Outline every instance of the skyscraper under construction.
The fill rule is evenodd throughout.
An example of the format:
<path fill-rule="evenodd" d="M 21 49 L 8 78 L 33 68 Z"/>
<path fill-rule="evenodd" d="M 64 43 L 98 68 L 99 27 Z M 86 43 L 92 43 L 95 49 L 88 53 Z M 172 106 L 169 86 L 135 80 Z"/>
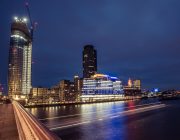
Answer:
<path fill-rule="evenodd" d="M 18 98 L 23 96 L 29 94 L 31 87 L 31 73 L 32 53 L 32 37 L 29 29 L 27 23 L 26 19 L 20 19 L 16 17 L 15 16 L 14 20 L 11 25 L 11 33 L 10 42 L 9 55 L 8 74 L 8 94 L 14 98 Z"/>

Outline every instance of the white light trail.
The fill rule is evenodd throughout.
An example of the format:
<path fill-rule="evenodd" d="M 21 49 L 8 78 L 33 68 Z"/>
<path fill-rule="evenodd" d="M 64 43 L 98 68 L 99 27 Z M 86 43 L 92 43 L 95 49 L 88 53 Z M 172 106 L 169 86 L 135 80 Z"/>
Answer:
<path fill-rule="evenodd" d="M 110 110 L 104 110 L 100 109 L 102 110 L 98 110 L 91 112 L 85 113 L 81 114 L 83 113 L 79 114 L 67 115 L 63 116 L 51 117 L 40 119 L 39 118 L 40 121 L 49 120 L 58 119 L 72 117 L 79 116 L 87 114 L 97 113 L 97 111 L 100 112 L 106 112 Z M 141 107 L 151 105 L 156 105 L 161 103 L 162 102 L 157 102 L 155 103 L 151 103 L 140 105 L 131 106 L 127 107 L 123 107 L 112 109 L 111 110 L 125 109 L 137 107 Z"/>
<path fill-rule="evenodd" d="M 153 110 L 163 108 L 167 106 L 164 104 L 158 104 L 156 105 L 148 106 L 140 108 L 129 110 L 124 111 L 117 113 L 112 114 L 101 118 L 96 118 L 96 119 L 91 121 L 89 120 L 81 122 L 76 122 L 72 124 L 64 125 L 59 126 L 61 125 L 59 125 L 49 126 L 50 131 L 51 130 L 55 130 L 60 129 L 67 128 L 80 125 L 92 123 L 98 121 L 102 121 L 106 119 L 106 120 L 108 119 L 112 119 L 124 116 L 131 115 L 138 113 L 140 113 Z"/>

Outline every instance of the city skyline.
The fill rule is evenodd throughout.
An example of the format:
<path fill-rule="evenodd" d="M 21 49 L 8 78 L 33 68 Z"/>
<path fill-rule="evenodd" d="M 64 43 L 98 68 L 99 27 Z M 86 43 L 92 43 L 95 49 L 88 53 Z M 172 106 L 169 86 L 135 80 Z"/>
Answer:
<path fill-rule="evenodd" d="M 152 10 L 147 11 L 146 16 L 139 17 L 140 19 L 135 21 L 140 23 L 133 23 L 133 17 L 130 17 L 124 21 L 122 19 L 124 18 L 126 11 L 126 6 L 129 7 L 128 3 L 123 3 L 125 7 L 123 16 L 112 17 L 112 15 L 122 10 L 120 5 L 116 6 L 114 2 L 107 2 L 108 5 L 93 1 L 86 3 L 81 2 L 81 7 L 78 11 L 78 4 L 63 2 L 62 3 L 56 2 L 52 3 L 55 8 L 51 13 L 61 13 L 60 15 L 51 17 L 48 13 L 45 18 L 42 11 L 44 12 L 50 2 L 45 1 L 41 12 L 37 7 L 41 5 L 39 2 L 33 1 L 29 4 L 31 5 L 33 19 L 38 21 L 39 25 L 35 34 L 33 53 L 33 63 L 32 82 L 33 86 L 41 85 L 44 86 L 49 86 L 53 85 L 62 79 L 72 79 L 75 74 L 82 76 L 82 60 L 81 55 L 84 45 L 88 44 L 92 44 L 98 52 L 98 71 L 104 73 L 119 77 L 124 83 L 129 77 L 134 78 L 141 79 L 143 87 L 148 88 L 160 87 L 161 88 L 179 88 L 180 78 L 178 77 L 180 68 L 179 58 L 180 44 L 178 40 L 180 36 L 180 26 L 179 28 L 180 18 L 175 14 L 179 9 L 177 8 L 171 9 L 169 15 L 166 15 L 157 21 L 156 14 L 160 16 L 163 10 L 168 11 L 166 3 L 160 7 L 161 11 L 157 11 L 154 14 Z M 18 15 L 27 15 L 22 1 L 18 1 L 15 6 L 12 4 L 8 5 L 8 1 L 4 1 L 1 5 L 4 13 L 2 16 L 4 19 L 2 25 L 3 28 L 2 33 L 0 53 L 2 57 L 0 61 L 0 66 L 2 70 L 0 72 L 0 82 L 7 85 L 7 67 L 9 43 L 10 29 L 10 24 L 15 13 Z M 171 13 L 177 21 L 177 23 L 168 22 L 171 17 Z M 112 14 L 109 10 L 98 9 L 98 7 L 105 8 L 112 8 Z M 144 25 L 145 32 L 143 33 L 140 27 L 140 24 Z M 132 24 L 126 26 L 128 20 L 130 20 Z M 95 7 L 95 11 L 91 11 L 91 7 Z M 68 6 L 70 7 L 69 11 L 65 10 Z M 154 27 L 146 22 L 153 23 Z M 80 12 L 84 9 L 84 15 Z M 151 6 L 156 10 L 157 7 Z M 139 9 L 142 13 L 143 8 Z M 112 7 L 108 6 L 111 3 Z M 79 37 L 76 36 L 79 32 Z M 83 3 L 85 7 L 82 8 Z M 136 15 L 140 13 L 133 13 Z M 107 17 L 109 13 L 111 16 Z M 10 7 L 9 10 L 6 6 Z M 107 19 L 112 18 L 110 21 Z M 176 4 L 180 4 L 178 1 Z M 164 23 L 165 20 L 168 23 Z M 55 24 L 57 26 L 51 26 Z M 65 6 L 63 9 L 62 5 Z"/>

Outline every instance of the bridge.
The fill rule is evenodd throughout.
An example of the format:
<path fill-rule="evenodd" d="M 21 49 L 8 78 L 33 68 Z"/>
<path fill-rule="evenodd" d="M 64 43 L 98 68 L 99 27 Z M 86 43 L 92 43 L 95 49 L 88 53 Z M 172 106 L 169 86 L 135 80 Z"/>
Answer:
<path fill-rule="evenodd" d="M 25 109 L 22 105 L 15 101 L 13 101 L 12 104 L 6 104 L 0 105 L 0 128 L 0 139 L 7 140 L 11 139 L 14 140 L 60 140 L 60 138 L 58 137 L 41 123 L 30 113 L 26 110 Z"/>

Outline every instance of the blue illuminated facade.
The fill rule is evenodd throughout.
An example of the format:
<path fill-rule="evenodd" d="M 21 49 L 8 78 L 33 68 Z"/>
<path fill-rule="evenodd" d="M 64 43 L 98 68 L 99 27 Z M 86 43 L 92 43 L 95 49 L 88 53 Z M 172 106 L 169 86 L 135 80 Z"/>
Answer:
<path fill-rule="evenodd" d="M 112 77 L 108 75 L 98 74 L 96 74 L 90 78 L 86 78 L 83 80 L 83 84 L 82 93 L 84 95 L 114 95 L 123 94 L 123 90 L 122 83 L 117 77 Z"/>

